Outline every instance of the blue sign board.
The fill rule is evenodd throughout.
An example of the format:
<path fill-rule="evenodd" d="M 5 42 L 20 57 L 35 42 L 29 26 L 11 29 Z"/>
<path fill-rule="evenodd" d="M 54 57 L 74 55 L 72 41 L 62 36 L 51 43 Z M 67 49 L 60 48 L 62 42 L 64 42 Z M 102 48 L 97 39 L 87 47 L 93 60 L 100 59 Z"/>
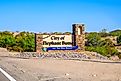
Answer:
<path fill-rule="evenodd" d="M 78 46 L 74 46 L 70 47 L 48 47 L 47 50 L 74 50 L 78 49 Z"/>

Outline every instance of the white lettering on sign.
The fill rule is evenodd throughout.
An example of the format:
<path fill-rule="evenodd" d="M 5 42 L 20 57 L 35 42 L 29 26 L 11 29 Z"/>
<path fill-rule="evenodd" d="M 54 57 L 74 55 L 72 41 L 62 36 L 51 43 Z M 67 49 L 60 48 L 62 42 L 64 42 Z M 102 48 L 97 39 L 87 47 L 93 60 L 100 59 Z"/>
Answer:
<path fill-rule="evenodd" d="M 51 36 L 47 35 L 43 35 L 43 45 L 42 43 L 43 47 L 61 47 L 68 46 L 72 46 L 72 35 L 49 35 Z"/>

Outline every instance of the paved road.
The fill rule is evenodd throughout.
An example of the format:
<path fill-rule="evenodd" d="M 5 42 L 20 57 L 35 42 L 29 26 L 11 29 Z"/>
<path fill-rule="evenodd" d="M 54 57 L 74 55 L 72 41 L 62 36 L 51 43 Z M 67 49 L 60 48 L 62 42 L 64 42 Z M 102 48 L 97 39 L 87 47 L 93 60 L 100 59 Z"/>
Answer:
<path fill-rule="evenodd" d="M 0 81 L 9 81 L 4 75 L 0 72 Z"/>

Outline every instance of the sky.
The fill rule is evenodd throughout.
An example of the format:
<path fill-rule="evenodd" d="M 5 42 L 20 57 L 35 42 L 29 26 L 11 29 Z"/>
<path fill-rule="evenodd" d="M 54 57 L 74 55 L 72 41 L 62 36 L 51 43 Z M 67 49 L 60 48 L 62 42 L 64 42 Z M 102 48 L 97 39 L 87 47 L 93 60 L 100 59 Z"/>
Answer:
<path fill-rule="evenodd" d="M 121 29 L 121 0 L 0 0 L 0 31 L 14 31 L 12 32 L 18 31 L 22 31 L 41 32 L 67 32 L 65 31 L 71 32 L 72 30 L 72 24 L 79 23 L 83 23 L 85 24 L 85 28 L 87 32 L 98 31 L 100 31 L 105 28 L 107 31 L 111 31 L 117 29 Z"/>

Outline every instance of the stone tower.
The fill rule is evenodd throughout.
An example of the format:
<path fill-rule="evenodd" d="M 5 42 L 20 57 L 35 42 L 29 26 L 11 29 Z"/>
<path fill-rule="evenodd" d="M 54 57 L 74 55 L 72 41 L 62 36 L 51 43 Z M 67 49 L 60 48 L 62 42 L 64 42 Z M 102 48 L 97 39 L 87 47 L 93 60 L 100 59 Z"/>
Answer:
<path fill-rule="evenodd" d="M 78 46 L 78 51 L 84 51 L 85 49 L 85 34 L 84 29 L 85 31 L 85 25 L 83 24 L 74 24 L 72 25 L 73 29 L 73 37 L 72 42 L 73 40 L 73 46 Z"/>
<path fill-rule="evenodd" d="M 37 53 L 43 52 L 42 51 L 42 41 L 43 43 L 42 39 L 42 35 L 40 34 L 35 34 L 35 49 Z"/>

